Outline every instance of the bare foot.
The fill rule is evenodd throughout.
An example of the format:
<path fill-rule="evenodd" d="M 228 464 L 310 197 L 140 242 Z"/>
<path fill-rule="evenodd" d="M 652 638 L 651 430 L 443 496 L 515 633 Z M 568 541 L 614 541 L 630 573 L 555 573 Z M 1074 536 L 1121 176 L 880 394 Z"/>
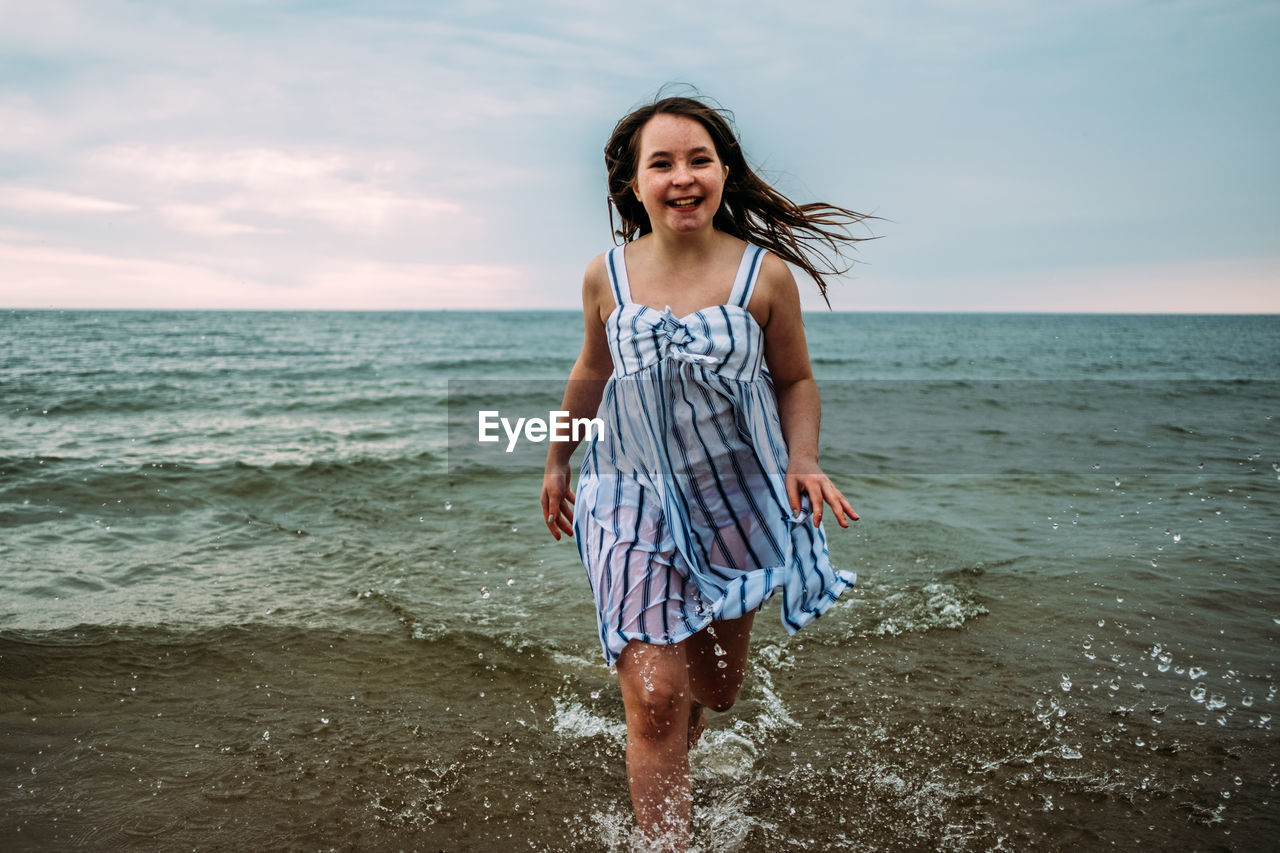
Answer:
<path fill-rule="evenodd" d="M 688 738 L 687 748 L 690 752 L 696 747 L 705 728 L 705 707 L 701 704 L 695 701 L 691 705 L 688 733 Z"/>

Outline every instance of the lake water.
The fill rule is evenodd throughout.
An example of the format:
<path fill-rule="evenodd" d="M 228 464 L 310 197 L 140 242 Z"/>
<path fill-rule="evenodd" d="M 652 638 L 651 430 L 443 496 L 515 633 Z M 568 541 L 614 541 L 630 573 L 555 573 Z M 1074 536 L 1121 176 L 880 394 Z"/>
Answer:
<path fill-rule="evenodd" d="M 475 411 L 503 407 L 527 416 L 554 408 L 581 341 L 581 316 L 571 312 L 307 313 L 17 312 L 0 315 L 0 848 L 15 850 L 113 849 L 628 850 L 631 816 L 624 771 L 621 697 L 599 651 L 589 587 L 572 543 L 553 541 L 538 517 L 542 446 L 511 454 L 473 440 Z M 816 624 L 789 638 L 771 605 L 759 616 L 743 699 L 711 724 L 694 758 L 696 839 L 704 850 L 1270 849 L 1280 829 L 1274 727 L 1280 601 L 1280 316 L 814 314 L 805 321 L 823 399 L 822 464 L 864 517 L 851 531 L 828 527 L 834 565 L 856 571 L 860 582 Z"/>

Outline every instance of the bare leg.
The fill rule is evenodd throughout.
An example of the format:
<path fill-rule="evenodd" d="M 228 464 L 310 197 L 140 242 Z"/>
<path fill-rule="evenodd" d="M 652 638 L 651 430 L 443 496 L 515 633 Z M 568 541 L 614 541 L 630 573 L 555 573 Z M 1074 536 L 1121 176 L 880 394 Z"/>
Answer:
<path fill-rule="evenodd" d="M 694 699 L 691 704 L 687 736 L 687 749 L 690 753 L 697 745 L 705 728 L 705 707 Z"/>
<path fill-rule="evenodd" d="M 755 613 L 751 612 L 737 619 L 713 622 L 709 627 L 685 641 L 689 680 L 694 701 L 719 712 L 727 711 L 736 702 L 745 676 L 748 647 Z"/>
<path fill-rule="evenodd" d="M 743 682 L 754 612 L 737 619 L 719 622 L 677 645 L 646 644 L 636 641 L 629 642 L 616 664 L 626 713 L 627 731 L 627 768 L 634 809 L 641 832 L 650 842 L 671 853 L 684 853 L 691 841 L 691 788 L 688 755 L 703 731 L 703 706 L 724 712 L 735 703 Z"/>
<path fill-rule="evenodd" d="M 624 650 L 617 664 L 627 723 L 627 768 L 634 809 L 641 832 L 650 842 L 671 853 L 682 853 L 689 847 L 691 831 L 691 788 L 688 758 L 688 745 L 692 699 L 684 643 L 673 645 L 655 645 L 632 641 Z"/>

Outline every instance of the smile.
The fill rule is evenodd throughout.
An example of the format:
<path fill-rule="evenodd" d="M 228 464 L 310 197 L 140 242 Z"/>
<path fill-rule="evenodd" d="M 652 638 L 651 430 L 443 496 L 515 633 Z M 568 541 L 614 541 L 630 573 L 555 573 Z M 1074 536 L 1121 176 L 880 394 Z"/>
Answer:
<path fill-rule="evenodd" d="M 696 198 L 682 198 L 667 202 L 668 205 L 679 209 L 689 209 L 695 207 L 700 203 L 702 199 L 694 197 Z"/>

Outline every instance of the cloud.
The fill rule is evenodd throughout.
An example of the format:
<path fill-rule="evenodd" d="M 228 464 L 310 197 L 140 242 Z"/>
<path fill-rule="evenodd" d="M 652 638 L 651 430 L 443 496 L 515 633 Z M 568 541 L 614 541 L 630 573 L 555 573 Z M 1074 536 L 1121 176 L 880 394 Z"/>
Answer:
<path fill-rule="evenodd" d="M 348 262 L 329 270 L 309 276 L 305 284 L 309 307 L 334 308 L 358 308 L 372 310 L 415 310 L 453 308 L 534 307 L 527 304 L 512 304 L 524 296 L 527 286 L 524 274 L 515 268 L 490 265 L 472 264 L 448 265 L 424 263 L 371 262 Z"/>
<path fill-rule="evenodd" d="M 579 264 L 608 244 L 600 147 L 618 116 L 666 82 L 688 80 L 736 111 L 747 152 L 800 201 L 823 199 L 882 214 L 885 240 L 863 246 L 845 306 L 1027 310 L 1037 292 L 1074 292 L 1052 277 L 1063 267 L 1119 270 L 1082 310 L 1140 303 L 1149 278 L 1127 274 L 1157 268 L 1186 281 L 1184 261 L 1215 269 L 1219 258 L 1256 258 L 1274 251 L 1277 119 L 1265 81 L 1275 78 L 1275 3 L 1175 3 L 1156 21 L 1143 3 L 1090 0 L 1049 8 L 1001 0 L 884 3 L 803 0 L 781 18 L 754 4 L 654 2 L 644 15 L 580 0 L 527 4 L 487 2 L 271 4 L 262 2 L 141 4 L 127 0 L 0 1 L 1 127 L 0 243 L 61 248 L 58 258 L 25 256 L 21 268 L 37 283 L 92 259 L 111 282 L 159 280 L 186 270 L 207 286 L 211 307 L 239 292 L 249 308 L 270 300 L 298 307 L 337 303 L 365 289 L 375 304 L 397 307 L 435 292 L 452 308 L 457 293 L 493 294 L 499 305 L 573 304 Z M 1206 271 L 1186 290 L 1212 311 L 1226 292 Z M 65 289 L 71 304 L 108 304 L 89 282 L 83 292 Z M 25 298 L 35 284 L 0 282 L 6 298 Z M 139 305 L 157 296 L 149 290 L 119 300 Z"/>
<path fill-rule="evenodd" d="M 21 212 L 46 213 L 114 213 L 138 210 L 135 205 L 127 204 L 89 196 L 59 191 L 27 187 L 0 187 L 0 206 Z"/>
<path fill-rule="evenodd" d="M 0 282 L 0 305 L 12 308 L 219 309 L 280 310 L 425 310 L 445 308 L 482 308 L 509 304 L 528 288 L 522 271 L 499 265 L 366 262 L 341 262 L 329 268 L 301 275 L 296 281 L 283 284 L 222 272 L 196 261 L 117 256 L 65 246 L 34 245 L 0 238 L 0 266 L 7 274 Z"/>
<path fill-rule="evenodd" d="M 946 278 L 896 279 L 890 274 L 878 276 L 874 288 L 858 281 L 843 283 L 830 289 L 835 310 L 893 310 L 1130 313 L 1280 313 L 1280 256 L 1249 258 L 1228 258 L 1181 263 L 1157 263 L 1070 268 L 979 276 L 960 273 Z"/>
<path fill-rule="evenodd" d="M 205 150 L 181 147 L 126 146 L 101 151 L 90 157 L 93 163 L 140 183 L 153 199 L 158 199 L 157 209 L 172 227 L 202 236 L 280 233 L 291 219 L 313 220 L 336 228 L 373 232 L 461 210 L 458 204 L 445 199 L 392 191 L 380 185 L 377 175 L 362 174 L 372 167 L 342 154 L 314 155 L 264 147 Z M 271 224 L 254 223 L 254 218 L 271 220 Z M 208 198 L 203 202 L 192 200 L 191 195 Z"/>
<path fill-rule="evenodd" d="M 228 217 L 232 208 L 209 205 L 184 204 L 160 204 L 156 209 L 160 217 L 173 229 L 201 237 L 223 237 L 246 234 L 280 234 L 283 229 L 261 227 L 234 221 Z"/>

